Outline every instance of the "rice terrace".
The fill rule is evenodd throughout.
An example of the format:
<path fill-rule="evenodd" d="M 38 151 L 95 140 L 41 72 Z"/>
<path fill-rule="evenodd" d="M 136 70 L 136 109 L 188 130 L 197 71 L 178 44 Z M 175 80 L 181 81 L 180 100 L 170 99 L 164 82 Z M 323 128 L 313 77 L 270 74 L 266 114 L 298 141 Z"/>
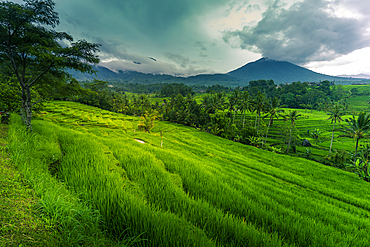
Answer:
<path fill-rule="evenodd" d="M 365 1 L 290 0 L 268 1 L 218 1 L 196 0 L 159 1 L 147 0 L 138 1 L 98 0 L 80 1 L 26 0 L 0 1 L 0 247 L 83 246 L 134 247 L 178 247 L 370 247 L 370 75 L 368 59 L 370 55 L 369 36 L 369 4 Z"/>
<path fill-rule="evenodd" d="M 38 115 L 33 124 L 34 133 L 30 138 L 19 124 L 11 124 L 9 134 L 9 149 L 14 153 L 14 161 L 22 167 L 31 182 L 37 187 L 40 180 L 26 167 L 32 167 L 48 179 L 57 179 L 61 190 L 69 189 L 73 195 L 84 201 L 100 215 L 99 226 L 107 237 L 118 240 L 129 239 L 136 246 L 368 246 L 370 224 L 369 183 L 359 179 L 356 174 L 304 159 L 278 154 L 228 140 L 190 127 L 159 121 L 150 133 L 134 131 L 139 122 L 139 117 L 127 116 L 72 102 L 51 102 Z M 45 214 L 58 214 L 63 205 L 44 205 Z M 86 236 L 71 245 L 86 244 L 90 240 Z M 40 190 L 40 195 L 46 202 L 48 195 Z M 75 215 L 77 222 L 84 220 L 82 216 Z M 81 224 L 76 231 L 90 226 Z M 56 197 L 62 200 L 63 192 Z M 161 138 L 159 130 L 164 130 Z M 31 155 L 27 159 L 22 154 Z M 145 142 L 140 144 L 135 139 Z"/>

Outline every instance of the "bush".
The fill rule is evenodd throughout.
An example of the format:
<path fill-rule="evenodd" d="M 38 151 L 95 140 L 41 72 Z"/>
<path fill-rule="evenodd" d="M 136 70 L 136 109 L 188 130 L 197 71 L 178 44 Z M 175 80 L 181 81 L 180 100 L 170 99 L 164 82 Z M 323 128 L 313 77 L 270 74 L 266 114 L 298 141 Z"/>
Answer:
<path fill-rule="evenodd" d="M 250 137 L 257 137 L 258 135 L 256 129 L 249 125 L 247 125 L 241 130 L 240 134 L 241 138 L 240 137 L 240 142 L 250 145 L 251 144 L 250 139 Z"/>

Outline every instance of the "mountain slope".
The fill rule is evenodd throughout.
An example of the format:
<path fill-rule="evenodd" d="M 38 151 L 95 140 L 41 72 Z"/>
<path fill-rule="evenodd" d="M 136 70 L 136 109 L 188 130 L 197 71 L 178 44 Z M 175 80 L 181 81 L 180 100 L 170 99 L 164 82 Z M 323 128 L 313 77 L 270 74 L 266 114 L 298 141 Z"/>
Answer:
<path fill-rule="evenodd" d="M 246 83 L 236 77 L 230 76 L 226 74 L 203 74 L 194 76 L 186 77 L 178 77 L 170 75 L 160 74 L 151 74 L 143 73 L 135 71 L 125 71 L 119 70 L 118 73 L 111 70 L 105 67 L 101 66 L 96 66 L 95 69 L 97 71 L 96 75 L 93 74 L 91 75 L 73 71 L 73 70 L 68 71 L 73 77 L 80 81 L 91 80 L 95 79 L 111 81 L 117 81 L 125 83 L 137 83 L 141 84 L 162 83 L 183 83 L 189 85 L 213 85 L 218 84 L 231 87 L 240 86 Z"/>
<path fill-rule="evenodd" d="M 330 76 L 322 74 L 317 73 L 310 70 L 293 64 L 285 61 L 278 61 L 266 58 L 262 58 L 254 62 L 249 63 L 239 68 L 228 73 L 227 74 L 238 78 L 243 80 L 248 81 L 263 79 L 271 79 L 275 81 L 275 83 L 296 82 L 298 81 L 305 82 L 316 82 L 326 80 L 332 81 L 337 80 L 343 81 L 344 80 L 353 80 L 353 78 L 346 78 Z"/>
<path fill-rule="evenodd" d="M 111 81 L 117 81 L 125 83 L 137 83 L 141 84 L 162 83 L 183 83 L 189 85 L 213 85 L 218 84 L 230 87 L 243 86 L 248 85 L 248 81 L 263 79 L 272 79 L 275 83 L 298 82 L 317 82 L 325 80 L 334 81 L 345 81 L 350 82 L 357 81 L 361 81 L 362 79 L 355 78 L 337 77 L 320 74 L 285 61 L 278 61 L 266 58 L 261 59 L 247 64 L 237 69 L 225 74 L 204 74 L 187 77 L 180 77 L 162 74 L 148 74 L 135 71 L 121 71 L 115 72 L 105 67 L 99 66 L 94 67 L 97 71 L 96 75 L 83 74 L 79 72 L 71 71 L 67 71 L 75 78 L 79 81 L 97 79 Z"/>

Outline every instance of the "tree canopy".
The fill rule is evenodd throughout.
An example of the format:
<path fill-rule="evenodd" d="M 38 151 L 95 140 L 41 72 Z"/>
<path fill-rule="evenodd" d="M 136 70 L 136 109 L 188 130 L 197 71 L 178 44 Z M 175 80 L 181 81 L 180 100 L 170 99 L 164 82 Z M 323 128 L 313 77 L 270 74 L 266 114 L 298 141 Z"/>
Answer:
<path fill-rule="evenodd" d="M 21 108 L 22 118 L 26 125 L 31 129 L 32 109 L 37 102 L 32 102 L 32 98 L 31 89 L 38 84 L 51 84 L 69 76 L 65 71 L 66 67 L 81 72 L 93 73 L 94 69 L 91 65 L 99 62 L 99 58 L 96 54 L 100 45 L 82 40 L 74 42 L 72 36 L 64 32 L 58 32 L 53 29 L 59 24 L 58 14 L 54 9 L 55 3 L 51 0 L 24 0 L 24 4 L 19 4 L 7 1 L 0 3 L 0 64 L 2 68 L 15 77 L 19 84 L 19 88 L 21 97 Z M 60 79 L 58 80 L 42 80 L 48 76 Z"/>

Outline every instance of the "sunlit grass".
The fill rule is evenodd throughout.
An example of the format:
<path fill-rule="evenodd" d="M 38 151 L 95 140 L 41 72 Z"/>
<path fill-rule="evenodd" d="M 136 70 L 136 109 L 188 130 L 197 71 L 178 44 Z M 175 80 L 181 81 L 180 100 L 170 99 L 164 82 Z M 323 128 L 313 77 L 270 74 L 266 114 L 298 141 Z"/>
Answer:
<path fill-rule="evenodd" d="M 41 140 L 53 140 L 53 145 L 49 144 L 39 151 L 39 156 L 44 155 L 44 160 L 63 153 L 56 170 L 56 176 L 98 211 L 102 218 L 102 228 L 117 239 L 140 236 L 146 240 L 135 244 L 138 246 L 326 246 L 366 246 L 370 241 L 368 230 L 370 226 L 370 207 L 369 184 L 359 179 L 355 174 L 303 159 L 273 153 L 231 141 L 192 128 L 159 121 L 151 134 L 136 131 L 139 118 L 123 116 L 120 121 L 108 117 L 102 118 L 103 112 L 98 109 L 69 102 L 65 104 L 57 102 L 51 104 L 47 114 L 42 117 L 53 121 L 34 121 L 34 129 Z M 297 120 L 297 127 L 302 129 L 299 134 L 314 127 L 315 120 L 327 137 L 331 127 L 326 114 L 314 111 L 305 113 L 310 117 Z M 68 112 L 69 107 L 94 114 L 98 121 L 82 125 L 79 118 L 85 115 L 77 112 L 71 117 L 77 124 L 71 124 L 64 120 L 60 122 L 63 126 L 52 124 L 57 119 L 54 114 L 63 109 Z M 285 125 L 285 121 L 278 121 L 276 126 Z M 145 143 L 139 143 L 135 139 L 141 140 Z"/>

